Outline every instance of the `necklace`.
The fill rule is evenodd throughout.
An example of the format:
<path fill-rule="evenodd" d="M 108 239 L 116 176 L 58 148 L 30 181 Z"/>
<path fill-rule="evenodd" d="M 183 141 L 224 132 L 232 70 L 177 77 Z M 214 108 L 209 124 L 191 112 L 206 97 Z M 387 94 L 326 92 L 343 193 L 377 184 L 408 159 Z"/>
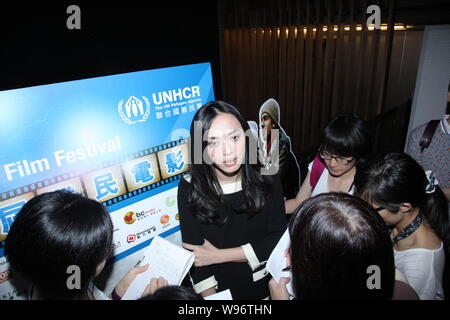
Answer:
<path fill-rule="evenodd" d="M 409 236 L 419 228 L 422 223 L 422 218 L 421 214 L 418 214 L 414 220 L 396 235 L 392 240 L 393 245 L 397 243 L 397 242 L 406 238 Z"/>

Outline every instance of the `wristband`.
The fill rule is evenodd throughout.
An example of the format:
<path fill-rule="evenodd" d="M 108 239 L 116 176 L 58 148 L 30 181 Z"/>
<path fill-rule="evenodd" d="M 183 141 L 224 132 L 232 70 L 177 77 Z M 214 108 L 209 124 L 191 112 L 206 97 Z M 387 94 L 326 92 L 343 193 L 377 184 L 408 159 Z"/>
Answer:
<path fill-rule="evenodd" d="M 114 300 L 120 300 L 123 298 L 119 296 L 116 291 L 115 288 L 114 288 L 111 294 L 111 298 Z"/>

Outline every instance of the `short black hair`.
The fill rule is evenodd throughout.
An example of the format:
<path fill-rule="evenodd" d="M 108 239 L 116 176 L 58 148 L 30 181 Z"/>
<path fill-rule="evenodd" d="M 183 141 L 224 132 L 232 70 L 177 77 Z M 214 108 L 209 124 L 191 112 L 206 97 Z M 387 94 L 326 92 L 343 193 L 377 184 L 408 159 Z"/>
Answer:
<path fill-rule="evenodd" d="M 393 251 L 388 229 L 381 218 L 373 208 L 360 199 L 344 193 L 324 193 L 304 201 L 290 221 L 289 228 L 291 243 L 292 280 L 297 299 L 303 300 L 316 299 L 392 299 L 395 276 Z M 369 266 L 377 266 L 380 271 L 380 289 L 370 289 L 367 284 L 371 273 L 367 272 Z"/>
<path fill-rule="evenodd" d="M 171 285 L 164 287 L 160 288 L 154 292 L 155 293 L 140 298 L 139 300 L 204 300 L 201 296 L 195 293 L 193 289 L 181 286 Z"/>
<path fill-rule="evenodd" d="M 39 195 L 27 202 L 17 215 L 6 240 L 5 253 L 13 271 L 30 280 L 45 299 L 77 299 L 85 296 L 89 285 L 95 276 L 98 265 L 107 259 L 112 250 L 112 243 L 113 225 L 109 214 L 101 204 L 93 200 L 88 199 L 79 194 L 63 191 L 56 191 Z M 67 282 L 69 277 L 68 266 L 77 265 L 80 269 L 80 289 L 68 289 Z"/>
<path fill-rule="evenodd" d="M 366 123 L 356 115 L 352 114 L 341 114 L 332 119 L 324 129 L 321 137 L 320 150 L 341 157 L 352 157 L 362 161 L 366 160 L 369 156 L 371 151 L 371 141 L 370 132 Z"/>

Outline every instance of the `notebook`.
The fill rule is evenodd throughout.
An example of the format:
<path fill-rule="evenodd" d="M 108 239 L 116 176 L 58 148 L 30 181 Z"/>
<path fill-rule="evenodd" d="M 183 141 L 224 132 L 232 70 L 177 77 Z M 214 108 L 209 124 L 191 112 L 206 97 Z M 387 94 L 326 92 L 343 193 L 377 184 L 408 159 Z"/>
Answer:
<path fill-rule="evenodd" d="M 287 259 L 285 256 L 285 251 L 290 248 L 290 237 L 287 229 L 275 247 L 270 256 L 267 262 L 266 266 L 266 270 L 269 271 L 273 278 L 278 282 L 281 277 L 289 277 L 291 280 L 287 285 L 287 289 L 290 295 L 294 296 L 292 285 L 292 272 L 290 271 L 281 271 L 287 267 Z"/>
<path fill-rule="evenodd" d="M 156 235 L 145 252 L 140 264 L 141 265 L 149 264 L 149 268 L 145 272 L 138 274 L 134 281 L 131 284 L 122 298 L 122 300 L 135 300 L 140 298 L 152 278 L 162 277 L 166 279 L 169 285 L 180 285 L 183 280 L 190 269 L 194 261 L 194 254 L 190 251 L 178 246 L 167 240 Z"/>

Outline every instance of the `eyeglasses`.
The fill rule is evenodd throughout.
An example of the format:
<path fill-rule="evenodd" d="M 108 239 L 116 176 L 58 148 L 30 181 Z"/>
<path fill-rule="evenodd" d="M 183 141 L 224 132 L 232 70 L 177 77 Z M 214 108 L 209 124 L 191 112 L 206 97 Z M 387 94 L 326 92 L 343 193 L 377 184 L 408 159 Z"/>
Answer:
<path fill-rule="evenodd" d="M 385 208 L 381 206 L 377 208 L 374 208 L 374 210 L 378 212 L 385 209 Z"/>
<path fill-rule="evenodd" d="M 355 159 L 356 158 L 350 157 L 352 158 L 346 158 L 335 156 L 332 155 L 326 152 L 324 152 L 320 150 L 319 153 L 320 157 L 325 160 L 329 160 L 333 159 L 340 165 L 347 165 Z"/>

